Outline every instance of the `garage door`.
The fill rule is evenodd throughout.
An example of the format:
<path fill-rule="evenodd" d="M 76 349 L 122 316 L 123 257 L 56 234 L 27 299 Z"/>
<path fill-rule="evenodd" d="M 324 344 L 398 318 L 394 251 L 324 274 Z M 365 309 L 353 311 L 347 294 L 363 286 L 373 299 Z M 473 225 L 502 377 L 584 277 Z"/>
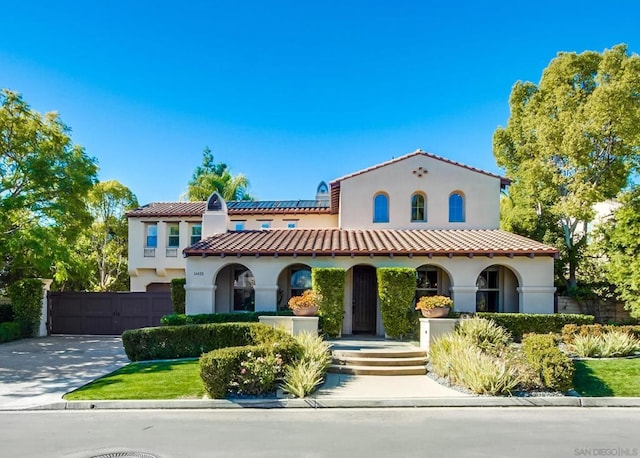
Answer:
<path fill-rule="evenodd" d="M 110 335 L 120 335 L 124 330 L 159 325 L 161 316 L 174 312 L 169 293 L 124 292 L 114 293 L 55 292 L 48 295 L 49 329 L 50 334 Z"/>

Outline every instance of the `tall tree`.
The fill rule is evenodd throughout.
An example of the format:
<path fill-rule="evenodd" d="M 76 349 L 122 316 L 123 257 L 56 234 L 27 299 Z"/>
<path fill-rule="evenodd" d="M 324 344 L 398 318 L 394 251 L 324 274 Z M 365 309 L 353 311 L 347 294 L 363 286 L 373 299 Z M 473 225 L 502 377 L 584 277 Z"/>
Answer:
<path fill-rule="evenodd" d="M 66 268 L 65 275 L 60 275 L 59 282 L 54 286 L 60 289 L 99 291 L 117 291 L 128 290 L 128 267 L 127 260 L 128 238 L 128 228 L 126 212 L 138 206 L 137 198 L 128 187 L 115 180 L 97 183 L 87 195 L 87 206 L 93 220 L 80 234 L 75 244 L 75 256 Z"/>
<path fill-rule="evenodd" d="M 587 243 L 587 223 L 594 218 L 593 204 L 615 197 L 627 184 L 630 174 L 637 169 L 640 150 L 640 56 L 628 53 L 626 45 L 618 45 L 604 52 L 560 53 L 546 68 L 538 85 L 530 82 L 517 82 L 511 92 L 510 103 L 511 114 L 506 127 L 496 129 L 493 140 L 493 151 L 498 164 L 513 181 L 509 189 L 510 203 L 503 206 L 503 227 L 541 240 L 544 236 L 561 242 L 561 277 L 568 288 L 576 287 L 579 265 Z"/>
<path fill-rule="evenodd" d="M 60 120 L 56 113 L 40 114 L 30 108 L 20 95 L 5 89 L 0 92 L 0 287 L 20 278 L 38 276 L 56 276 L 54 267 L 57 262 L 63 262 L 71 256 L 70 246 L 81 228 L 90 220 L 84 198 L 95 181 L 97 169 L 95 160 L 87 155 L 81 146 L 73 144 L 69 135 L 69 129 Z"/>
<path fill-rule="evenodd" d="M 636 187 L 621 196 L 619 200 L 620 206 L 613 213 L 613 217 L 604 222 L 600 226 L 598 242 L 604 261 L 600 264 L 606 274 L 609 281 L 615 285 L 616 292 L 623 301 L 633 317 L 640 318 L 640 187 Z"/>
<path fill-rule="evenodd" d="M 191 201 L 206 200 L 216 190 L 226 200 L 254 200 L 248 193 L 249 181 L 244 175 L 240 174 L 233 176 L 226 163 L 215 163 L 213 155 L 209 148 L 205 147 L 203 154 L 203 159 L 202 164 L 196 168 L 192 177 L 188 184 L 187 199 Z"/>

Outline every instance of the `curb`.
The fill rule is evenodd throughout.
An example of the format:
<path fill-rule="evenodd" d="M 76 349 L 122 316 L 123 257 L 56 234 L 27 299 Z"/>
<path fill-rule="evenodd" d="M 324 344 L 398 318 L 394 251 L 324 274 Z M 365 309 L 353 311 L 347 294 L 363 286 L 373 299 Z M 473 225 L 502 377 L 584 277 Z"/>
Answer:
<path fill-rule="evenodd" d="M 367 399 L 363 398 L 321 399 L 314 398 L 300 399 L 260 399 L 238 400 L 148 400 L 94 401 L 64 401 L 38 406 L 14 410 L 40 411 L 45 410 L 124 410 L 135 409 L 139 410 L 152 409 L 156 410 L 173 409 L 264 409 L 291 408 L 299 409 L 308 408 L 316 409 L 345 408 L 408 408 L 517 407 L 640 407 L 640 398 L 616 398 L 612 397 L 594 398 L 570 397 L 474 397 L 451 397 L 449 398 L 421 398 Z"/>

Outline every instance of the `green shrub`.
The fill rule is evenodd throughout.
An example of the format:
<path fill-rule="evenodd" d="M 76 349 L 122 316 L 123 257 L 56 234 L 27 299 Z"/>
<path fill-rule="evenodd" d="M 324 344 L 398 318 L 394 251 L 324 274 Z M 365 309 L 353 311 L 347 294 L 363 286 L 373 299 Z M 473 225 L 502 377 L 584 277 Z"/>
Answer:
<path fill-rule="evenodd" d="M 593 357 L 600 356 L 602 351 L 602 340 L 601 336 L 586 334 L 588 335 L 577 335 L 573 338 L 571 343 L 567 344 L 567 349 L 572 353 L 579 357 Z"/>
<path fill-rule="evenodd" d="M 266 358 L 272 356 L 279 355 L 282 365 L 289 365 L 299 351 L 297 344 L 290 335 L 280 331 L 282 340 L 275 344 L 262 344 L 223 348 L 211 351 L 202 355 L 199 362 L 200 374 L 206 391 L 211 398 L 223 398 L 230 393 L 238 392 L 239 383 L 243 362 L 258 358 Z M 257 386 L 266 391 L 270 391 L 276 387 L 277 377 L 269 378 L 272 383 L 272 388 L 267 388 L 258 381 Z M 256 366 L 255 362 L 248 364 Z"/>
<path fill-rule="evenodd" d="M 252 352 L 247 354 L 240 364 L 239 370 L 235 374 L 230 383 L 230 389 L 238 394 L 249 395 L 261 395 L 273 391 L 276 385 L 276 381 L 282 378 L 284 370 L 282 358 L 279 354 L 269 353 L 259 356 Z"/>
<path fill-rule="evenodd" d="M 17 322 L 4 322 L 0 324 L 0 343 L 12 341 L 20 339 L 22 336 L 22 329 L 21 325 Z"/>
<path fill-rule="evenodd" d="M 166 326 L 128 330 L 123 333 L 122 338 L 124 348 L 129 360 L 135 361 L 197 357 L 206 352 L 219 348 L 252 345 L 258 343 L 271 342 L 290 339 L 289 335 L 282 331 L 260 323 L 220 323 L 213 324 L 174 326 Z"/>
<path fill-rule="evenodd" d="M 601 337 L 603 342 L 602 355 L 604 357 L 620 357 L 632 355 L 640 351 L 640 341 L 636 338 L 625 332 L 622 331 L 610 332 Z"/>
<path fill-rule="evenodd" d="M 629 356 L 634 354 L 640 350 L 640 341 L 635 337 L 624 331 L 611 331 L 600 334 L 576 334 L 567 346 L 570 351 L 580 357 L 612 357 Z"/>
<path fill-rule="evenodd" d="M 567 324 L 562 329 L 562 338 L 566 345 L 570 345 L 577 336 L 585 336 L 587 335 L 595 337 L 601 336 L 608 333 L 615 332 L 623 332 L 640 339 L 640 326 L 636 325 L 611 325 L 593 324 L 585 325 Z"/>
<path fill-rule="evenodd" d="M 299 348 L 299 352 L 294 362 L 286 368 L 283 382 L 281 386 L 283 390 L 301 398 L 305 397 L 313 392 L 318 385 L 322 383 L 327 370 L 332 361 L 329 344 L 320 337 L 307 333 L 302 333 L 294 336 Z"/>
<path fill-rule="evenodd" d="M 42 315 L 42 309 L 43 287 L 42 281 L 38 279 L 23 279 L 9 285 L 8 290 L 9 297 L 11 298 L 12 307 L 16 322 L 20 324 L 23 337 L 31 337 L 35 334 L 39 326 Z"/>
<path fill-rule="evenodd" d="M 529 334 L 524 337 L 522 341 L 522 350 L 528 362 L 531 366 L 538 374 L 545 387 L 555 390 L 565 392 L 569 390 L 572 386 L 574 371 L 573 361 L 565 355 L 557 346 L 556 338 L 552 335 L 534 334 Z"/>
<path fill-rule="evenodd" d="M 0 303 L 0 323 L 15 321 L 12 305 L 9 303 Z"/>
<path fill-rule="evenodd" d="M 186 278 L 177 278 L 171 280 L 171 297 L 173 305 L 173 309 L 176 314 L 181 314 L 185 313 L 185 309 L 186 293 L 185 288 L 186 282 Z"/>
<path fill-rule="evenodd" d="M 402 338 L 413 333 L 417 325 L 417 315 L 414 309 L 414 301 L 416 286 L 416 273 L 415 269 L 409 268 L 377 268 L 378 293 L 380 300 L 380 307 L 382 319 L 386 334 L 392 338 Z"/>
<path fill-rule="evenodd" d="M 569 314 L 538 314 L 506 313 L 480 312 L 474 315 L 492 320 L 497 324 L 508 330 L 516 342 L 520 342 L 524 334 L 533 333 L 539 334 L 560 333 L 565 325 L 570 324 L 592 324 L 595 318 L 591 315 Z"/>
<path fill-rule="evenodd" d="M 313 361 L 298 361 L 286 367 L 285 371 L 284 380 L 281 387 L 284 391 L 290 393 L 299 398 L 304 398 L 314 391 L 317 386 L 323 383 L 324 377 L 324 373 L 320 363 Z"/>
<path fill-rule="evenodd" d="M 453 333 L 435 340 L 430 347 L 429 358 L 434 372 L 442 376 L 448 377 L 451 382 L 463 386 L 477 394 L 488 394 L 495 395 L 510 394 L 519 383 L 519 379 L 516 369 L 507 364 L 504 360 L 483 351 L 475 345 L 470 336 Z"/>
<path fill-rule="evenodd" d="M 322 329 L 324 333 L 335 338 L 341 334 L 344 314 L 345 270 L 340 268 L 312 268 L 312 288 L 321 295 L 322 299 L 319 307 L 319 315 L 322 321 Z"/>
<path fill-rule="evenodd" d="M 468 337 L 474 345 L 485 351 L 489 352 L 493 354 L 497 354 L 504 350 L 511 340 L 511 336 L 509 332 L 503 328 L 499 326 L 492 320 L 476 317 L 459 320 L 456 329 L 456 333 L 460 335 Z"/>
<path fill-rule="evenodd" d="M 189 315 L 183 314 L 175 314 L 166 315 L 161 318 L 161 326 L 175 326 L 195 324 L 220 323 L 237 322 L 259 322 L 259 316 L 292 316 L 293 312 L 289 310 L 284 311 L 272 312 L 265 311 L 255 312 L 218 313 Z"/>

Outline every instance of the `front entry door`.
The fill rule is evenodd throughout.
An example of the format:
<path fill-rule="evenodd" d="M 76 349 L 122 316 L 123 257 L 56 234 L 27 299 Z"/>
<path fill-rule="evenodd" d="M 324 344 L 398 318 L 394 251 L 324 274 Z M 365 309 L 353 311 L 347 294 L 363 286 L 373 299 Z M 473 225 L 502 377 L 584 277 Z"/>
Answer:
<path fill-rule="evenodd" d="M 352 333 L 357 333 L 376 334 L 377 287 L 376 270 L 374 267 L 366 266 L 355 266 L 353 269 L 353 298 Z"/>

